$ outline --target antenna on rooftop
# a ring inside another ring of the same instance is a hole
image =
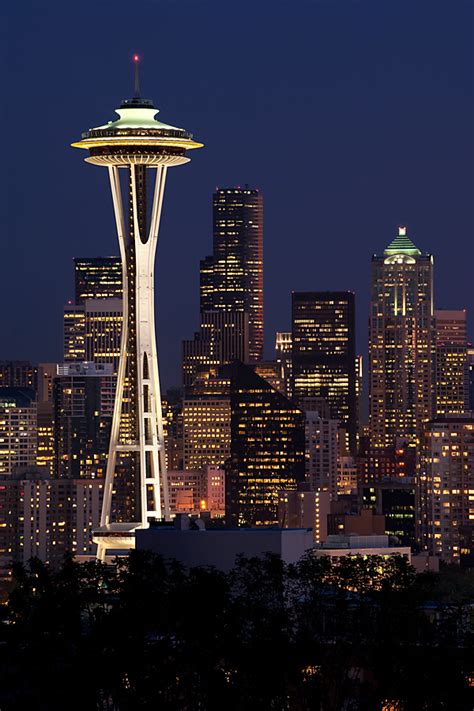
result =
[[[134,72],[134,98],[140,98],[140,91],[139,70],[139,65],[140,59],[139,55],[135,53],[133,56]]]

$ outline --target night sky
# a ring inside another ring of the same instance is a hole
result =
[[[274,331],[290,328],[290,290],[355,290],[359,351],[366,353],[370,259],[391,241],[399,224],[406,224],[416,246],[435,255],[436,306],[472,309],[474,208],[473,2],[465,0],[311,0],[235,2],[179,0],[97,0],[87,3],[27,0],[9,3],[0,39],[3,73],[0,272],[1,334],[0,359],[60,360],[62,351],[62,306],[73,294],[73,257],[118,254],[107,170],[83,163],[83,152],[68,147],[84,130],[111,120],[121,100],[132,95],[132,52],[142,54],[142,95],[154,99],[161,120],[190,130],[206,147],[193,153],[190,165],[169,170],[158,253],[157,274],[158,347],[164,388],[180,382],[181,339],[191,336],[198,325],[199,260],[212,252],[211,195],[216,186],[250,185],[262,189],[265,203],[265,308],[267,357],[273,357]]]

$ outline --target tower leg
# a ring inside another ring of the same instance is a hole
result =
[[[154,311],[154,265],[167,168],[161,165],[144,170],[142,166],[129,165],[129,231],[126,230],[118,167],[109,166],[109,176],[122,263],[123,291],[123,321],[120,356],[101,519],[101,530],[111,525],[112,501],[118,456],[125,452],[136,461],[135,475],[139,480],[135,489],[134,520],[129,522],[131,528],[148,527],[150,521],[170,517],[166,469],[161,400],[157,356]],[[146,226],[146,172],[156,171],[154,192],[149,231]],[[132,434],[126,441],[121,431],[121,424],[124,411],[124,392],[127,385],[129,398],[129,415],[134,421],[129,429]],[[107,546],[102,535],[98,544],[97,559],[104,560]]]

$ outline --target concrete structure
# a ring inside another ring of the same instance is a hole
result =
[[[421,550],[440,557],[445,563],[459,563],[465,560],[472,562],[474,555],[474,413],[467,413],[463,415],[443,416],[427,423],[420,456],[417,497],[418,535]]]
[[[250,528],[205,530],[204,521],[198,520],[195,524],[187,517],[178,517],[175,527],[161,526],[152,526],[145,530],[138,530],[136,534],[137,549],[142,550],[149,550],[168,559],[175,559],[187,567],[204,566],[213,566],[226,573],[234,567],[237,556],[242,555],[249,557],[262,557],[269,553],[279,555],[285,563],[296,563],[313,545],[312,531],[308,529]]]
[[[87,162],[107,168],[110,182],[122,263],[123,325],[114,414],[111,433],[101,526],[96,538],[99,558],[103,558],[108,548],[133,547],[135,529],[147,527],[151,521],[170,516],[165,467],[165,453],[154,317],[154,263],[167,169],[188,162],[187,151],[201,147],[185,130],[160,122],[155,118],[158,111],[151,101],[141,97],[138,76],[139,57],[135,55],[135,93],[133,99],[125,100],[117,111],[119,119],[85,132],[74,146],[88,151]],[[121,490],[114,511],[112,515],[112,497],[117,488]],[[147,210],[148,192],[153,192],[151,210]],[[127,398],[123,394],[127,383]]]
[[[298,490],[283,491],[279,492],[278,513],[279,525],[283,528],[305,528],[312,529],[314,542],[319,544],[327,539],[327,518],[330,511],[330,496],[329,491],[313,491],[307,483],[298,486]]]
[[[238,311],[246,312],[249,317],[249,358],[251,362],[262,361],[264,336],[263,325],[263,198],[259,190],[246,186],[231,188],[218,188],[213,195],[213,255],[206,258],[200,264],[200,300],[202,312],[220,310],[233,312]]]
[[[330,418],[337,420],[346,433],[348,450],[355,455],[357,428],[356,366],[355,335],[355,298],[353,292],[292,292],[292,394],[295,401],[302,407],[302,399],[306,397],[321,397],[327,400],[330,412]]]
[[[433,257],[420,251],[408,237],[406,227],[399,227],[398,234],[380,256],[374,255],[372,259],[372,288],[369,327],[369,394],[371,447],[391,447],[398,436],[414,447],[421,437],[424,424],[433,415],[434,399],[434,322],[433,299]]]
[[[26,387],[0,387],[0,474],[12,475],[20,468],[35,466],[37,453],[37,409],[34,390]]]

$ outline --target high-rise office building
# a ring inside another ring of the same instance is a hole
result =
[[[35,466],[37,453],[37,411],[35,391],[31,388],[21,387],[0,387],[0,474],[12,475],[17,471],[24,468]]]
[[[67,304],[64,309],[64,362],[78,362],[91,361],[101,363],[111,363],[113,367],[113,372],[117,373],[120,353],[122,322],[123,324],[123,304],[122,299],[116,298],[91,298],[78,305]]]
[[[207,466],[223,467],[230,456],[231,450],[231,406],[229,394],[223,386],[219,392],[203,392],[199,394],[187,395],[183,402],[183,434],[184,468],[188,470],[199,470]]]
[[[464,557],[472,559],[474,552],[474,418],[472,412],[461,415],[444,415],[426,423],[422,442],[418,480],[418,496],[417,509],[418,537],[422,549],[448,563],[460,563]]]
[[[77,305],[69,302],[64,306],[63,317],[63,354],[64,362],[82,362],[86,360],[85,349],[85,304]]]
[[[192,384],[200,370],[213,366],[220,366],[238,359],[246,363],[249,359],[249,314],[242,311],[202,311],[200,331],[195,334],[193,340],[183,340],[183,383],[185,387]]]
[[[209,422],[207,444],[210,453],[219,450],[219,457],[225,457],[224,466],[226,473],[226,524],[231,525],[257,525],[274,524],[278,522],[278,491],[294,489],[299,481],[304,481],[304,414],[283,395],[273,388],[250,367],[237,361],[212,371],[193,387],[193,394],[184,401],[185,459],[191,455],[185,451],[189,440],[186,431],[188,403],[192,401],[196,427],[203,426],[198,423]],[[212,431],[213,424],[218,422],[222,432]]]
[[[121,342],[121,335],[123,319],[123,299],[113,298],[106,299],[87,299],[84,306],[85,320],[85,360],[100,363],[111,364],[115,375],[118,371]]]
[[[0,363],[0,388],[4,387],[19,388],[29,388],[36,389],[37,381],[37,370],[30,361],[12,360],[2,360]]]
[[[261,361],[252,363],[251,366],[255,373],[262,378],[275,389],[285,395],[285,384],[283,379],[281,376],[281,372],[279,364],[275,361]]]
[[[275,353],[275,358],[278,365],[279,366],[280,376],[284,384],[286,397],[291,397],[292,379],[292,336],[291,332],[276,332]]]
[[[260,191],[247,187],[241,188],[227,188],[217,189],[213,196],[213,255],[202,260],[200,270],[200,295],[201,311],[243,311],[249,314],[249,358],[251,362],[262,360],[263,354],[264,325],[263,314],[263,199]]]
[[[97,364],[89,363],[69,363],[59,367],[53,386],[54,415],[55,477],[76,479],[83,478],[104,478],[105,473],[114,397],[114,380],[111,364]]]
[[[87,299],[100,299],[111,298],[122,299],[123,294],[122,281],[122,266],[120,257],[110,257],[74,258],[75,284],[75,304],[84,304]]]
[[[435,310],[436,348],[435,372],[436,384],[436,415],[464,413],[469,409],[469,390],[468,351],[466,317],[466,310],[455,311],[449,310]]]
[[[310,483],[313,490],[329,491],[331,498],[335,499],[337,495],[337,473],[338,451],[337,443],[338,429],[338,421],[321,417],[318,411],[305,411],[305,473],[306,481]]]
[[[424,423],[432,416],[434,404],[434,323],[433,300],[433,259],[431,255],[421,253],[408,236],[406,227],[400,227],[397,235],[381,256],[374,255],[372,259],[372,285],[369,327],[369,389],[371,445],[377,447],[390,447],[398,436],[412,445],[416,444],[422,433]]]
[[[350,451],[355,453],[357,428],[356,367],[355,336],[355,299],[353,292],[292,292],[292,394],[295,401],[300,403],[304,397],[324,397],[329,405],[331,419],[336,419],[345,430]]]

